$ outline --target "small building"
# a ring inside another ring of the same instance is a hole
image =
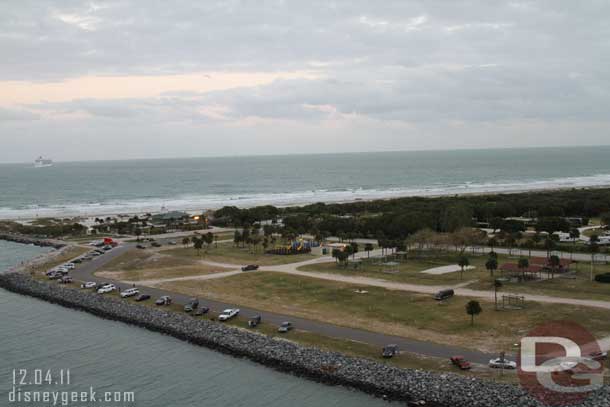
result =
[[[190,215],[188,213],[179,211],[170,211],[172,212],[167,212],[159,214],[153,215],[152,218],[153,223],[163,224],[167,226],[172,225],[181,224],[190,219]]]

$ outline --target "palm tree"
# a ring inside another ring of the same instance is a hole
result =
[[[509,256],[512,256],[512,251],[516,241],[515,237],[511,234],[505,239],[505,243],[508,247],[509,251]]]
[[[589,245],[589,249],[591,253],[591,261],[590,278],[593,282],[594,268],[595,254],[599,252],[599,246],[598,244],[599,240],[599,236],[597,235],[592,235],[590,239]]]
[[[203,238],[195,237],[193,237],[193,243],[194,247],[197,252],[198,256],[199,255],[201,254],[201,250],[203,246],[204,240]]]
[[[529,268],[529,260],[526,258],[520,258],[518,262],[518,268],[521,270],[522,274],[522,278],[525,282],[525,270]]]
[[[534,240],[533,239],[529,239],[524,243],[524,247],[528,250],[528,257],[531,258],[531,253],[536,244]]]
[[[552,273],[552,277],[550,278],[554,278],[554,275],[557,269],[561,263],[560,258],[556,255],[554,255],[549,257],[549,263],[550,269]]]
[[[493,254],[494,250],[494,249],[498,244],[497,238],[493,237],[488,240],[488,245],[490,248],[490,250]]]
[[[208,232],[205,236],[206,249],[206,253],[211,244],[213,243],[214,239],[214,235],[210,232]]]
[[[496,279],[494,281],[494,292],[495,304],[495,308],[496,312],[498,310],[498,306],[497,293],[500,288],[502,288],[502,283],[500,280]]]
[[[331,253],[331,256],[335,259],[337,263],[339,262],[340,254],[341,250],[337,249],[333,249]]]
[[[469,266],[469,258],[463,255],[458,259],[458,264],[460,267],[460,279],[463,279],[463,275],[464,269],[465,267]]]
[[[545,250],[547,251],[547,258],[551,257],[551,253],[556,247],[556,243],[551,236],[552,235],[550,235],[546,237],[544,243]]]
[[[364,250],[367,252],[367,258],[370,258],[370,251],[372,251],[374,247],[373,244],[369,243],[366,243],[365,246]]]
[[[189,237],[184,237],[182,240],[182,244],[185,248],[188,247],[191,241]]]
[[[358,251],[359,251],[359,247],[358,243],[354,242],[353,241],[350,245],[352,249],[351,251],[352,253],[353,258],[355,261],[355,256]]]
[[[577,239],[580,238],[580,234],[581,236],[579,229],[575,228],[572,228],[569,233],[569,235],[572,240],[572,248],[570,254],[570,258],[572,261],[573,257],[573,251],[575,250],[576,242]]]
[[[241,241],[242,245],[242,249],[244,247],[244,243],[246,243],[249,241],[250,235],[250,231],[249,227],[244,227],[242,231],[242,237]]]
[[[494,271],[497,270],[498,266],[498,263],[496,258],[490,256],[486,263],[485,264],[486,269],[489,271],[493,279],[494,273]]]
[[[479,302],[475,300],[470,300],[466,305],[466,313],[471,316],[471,326],[475,325],[474,324],[474,315],[478,315],[483,311]]]

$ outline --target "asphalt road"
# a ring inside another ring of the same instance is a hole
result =
[[[263,323],[278,325],[285,321],[291,321],[296,329],[307,331],[330,337],[345,339],[371,344],[380,348],[388,344],[397,344],[401,350],[430,357],[448,358],[455,355],[462,355],[473,363],[487,364],[490,359],[499,356],[495,354],[489,354],[474,350],[422,341],[347,327],[259,310],[207,299],[199,298],[200,306],[208,306],[212,312],[218,313],[226,308],[241,308],[240,316],[247,318],[256,315],[261,315]],[[134,248],[136,244],[124,243],[118,247],[90,261],[79,264],[70,274],[77,280],[84,281],[106,282],[114,284],[123,290],[132,286],[117,280],[99,278],[93,274],[112,260]],[[140,292],[150,294],[154,299],[164,295],[170,295],[174,302],[183,305],[189,302],[191,297],[185,295],[156,288],[143,287]]]

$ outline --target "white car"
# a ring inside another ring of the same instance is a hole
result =
[[[59,267],[57,267],[52,270],[53,272],[57,272],[63,274],[67,274],[69,271],[69,269],[65,267],[61,266]]]
[[[139,294],[139,290],[136,288],[130,288],[126,290],[125,290],[120,293],[121,298],[125,298],[137,295]]]
[[[81,288],[90,289],[90,288],[94,288],[98,285],[97,284],[96,282],[86,282],[82,284],[81,283]]]
[[[111,292],[116,290],[116,286],[113,284],[107,284],[97,290],[97,293],[102,294]]]
[[[226,309],[219,315],[218,320],[221,321],[226,321],[238,315],[240,311],[240,309]]]
[[[493,359],[489,361],[489,367],[493,368],[510,369],[514,369],[518,368],[516,362],[508,360],[509,359],[496,358],[498,359]]]
[[[71,270],[75,268],[75,264],[73,263],[67,263],[62,266],[68,269]]]

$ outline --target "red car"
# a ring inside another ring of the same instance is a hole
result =
[[[456,366],[462,370],[467,370],[471,369],[471,364],[462,356],[452,356],[450,359],[452,364]]]

